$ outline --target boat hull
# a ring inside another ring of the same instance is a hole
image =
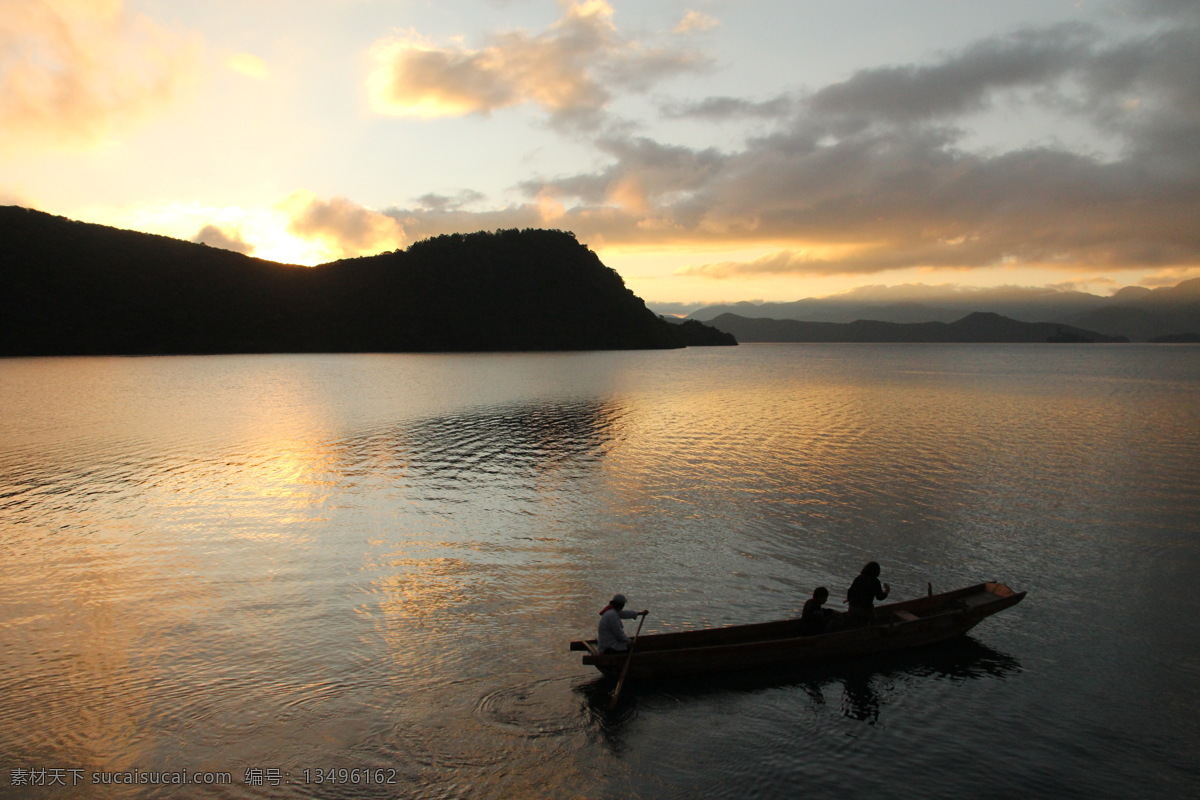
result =
[[[799,619],[673,633],[642,635],[638,640],[628,671],[632,677],[655,678],[771,668],[787,668],[931,644],[964,634],[987,617],[1014,605],[1026,597],[1001,583],[985,583],[950,592],[877,607],[875,625],[816,635],[801,635]],[[571,650],[585,651],[582,662],[614,677],[625,667],[626,655],[599,654],[593,640],[571,642]]]

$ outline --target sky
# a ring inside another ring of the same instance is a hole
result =
[[[1193,0],[680,0],[0,0],[0,204],[27,206],[74,219],[171,236],[305,266],[393,250],[441,233],[537,227],[572,231],[656,310],[750,300],[786,301],[881,287],[1051,287],[1107,294],[1125,286],[1165,287],[1200,275],[1200,3]]]

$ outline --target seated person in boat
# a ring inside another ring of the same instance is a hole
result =
[[[830,595],[827,588],[822,586],[815,589],[811,598],[805,602],[801,615],[800,636],[814,635],[827,632],[837,627],[835,617],[839,616],[833,609],[825,608],[824,604]]]
[[[647,609],[639,612],[623,610],[627,601],[625,596],[621,594],[616,594],[605,608],[601,610],[598,627],[597,646],[602,653],[609,654],[617,654],[626,652],[629,647],[629,639],[624,630],[622,620],[631,619],[649,614]]]
[[[887,599],[891,587],[886,583],[881,583],[879,579],[881,568],[877,562],[872,561],[866,564],[859,575],[854,580],[846,595],[846,601],[849,605],[848,624],[852,627],[868,626],[874,623],[874,601]]]

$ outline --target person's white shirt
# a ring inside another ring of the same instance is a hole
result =
[[[623,619],[634,619],[638,616],[638,612],[624,609],[619,610],[614,607],[609,607],[600,617],[598,628],[597,646],[602,653],[611,648],[618,651],[628,650],[629,639],[624,630],[622,622]]]

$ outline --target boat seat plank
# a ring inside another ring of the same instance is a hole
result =
[[[904,609],[896,609],[891,612],[901,620],[908,622],[919,620],[921,618]]]

